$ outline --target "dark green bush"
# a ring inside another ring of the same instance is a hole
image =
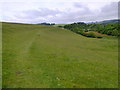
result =
[[[93,34],[92,33],[88,34],[84,34],[83,32],[87,32],[91,31],[98,32],[104,34],[115,36],[120,36],[120,33],[118,33],[119,29],[118,29],[120,26],[120,24],[100,24],[94,23],[88,24],[81,22],[77,22],[79,23],[68,24],[63,27],[67,29],[68,29],[76,33],[87,36],[88,37],[98,37]],[[97,36],[99,37],[101,36]]]

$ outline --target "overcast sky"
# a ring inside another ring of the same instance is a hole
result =
[[[106,20],[113,19],[117,19],[118,17],[118,1],[120,0],[98,0],[100,1],[94,0],[25,0],[27,1],[23,0],[1,0],[0,3],[0,21],[8,22],[12,22],[29,23],[38,23],[47,22],[60,24],[78,22],[90,22]]]

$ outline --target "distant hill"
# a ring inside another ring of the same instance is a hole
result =
[[[116,24],[120,23],[120,19],[114,19],[112,20],[106,20],[98,22],[96,22],[94,23],[101,24]]]

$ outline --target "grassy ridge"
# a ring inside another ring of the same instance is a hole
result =
[[[117,87],[118,73],[117,58],[118,60],[118,44],[117,39],[107,38],[101,39],[89,38],[79,35],[67,30],[49,26],[33,25],[15,24],[7,23],[3,23],[3,87],[16,88],[21,87],[28,88],[26,87],[33,88],[87,88],[92,88],[96,87],[103,88],[112,88]]]

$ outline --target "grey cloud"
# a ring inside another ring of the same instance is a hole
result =
[[[31,10],[23,11],[22,15],[20,16],[19,14],[19,18],[26,19],[32,19],[32,22],[36,22],[34,21],[38,22],[36,21],[41,22],[39,21],[43,22],[46,21],[44,22],[49,22],[47,21],[52,22],[63,23],[74,22],[89,19],[85,17],[87,17],[93,14],[93,12],[89,10],[89,8],[80,4],[81,3],[74,3],[74,7],[80,8],[76,10],[78,11],[74,10],[76,11],[69,9],[71,8],[66,8],[66,11],[60,11],[60,9],[54,9],[54,10],[46,8],[41,8],[37,10]]]
[[[104,7],[101,8],[101,12],[92,12],[88,7],[83,5],[79,3],[75,3],[74,6],[78,8],[85,8],[83,9],[87,12],[86,13],[85,12],[82,19],[80,16],[79,20],[83,20],[84,19],[86,21],[94,21],[108,19],[114,19],[118,17],[118,3],[117,2],[113,2],[109,4],[104,6]]]
[[[107,13],[110,12],[117,11],[118,9],[118,3],[116,2],[112,2],[112,3],[103,7],[101,11],[106,13],[107,11]]]
[[[101,19],[108,19],[112,18],[113,19],[118,17],[118,3],[116,2],[112,2],[112,3],[107,5],[102,8],[100,14],[97,16]]]
[[[54,10],[46,8],[40,8],[37,10],[31,10],[23,11],[21,17],[19,14],[19,19],[20,17],[23,18],[34,19],[35,18],[42,17],[53,16],[58,14],[62,12],[56,9]],[[17,15],[16,14],[16,16],[17,16]]]
[[[91,15],[93,17],[94,12],[91,11],[88,7],[83,5],[80,3],[75,3],[73,4],[76,10],[77,8],[77,11],[72,10],[74,11],[70,12],[70,11],[66,13],[62,13],[60,17],[54,19],[54,21],[56,21],[60,23],[67,23],[76,22],[85,21],[89,21],[91,19]]]
[[[117,17],[118,8],[117,4],[119,3],[112,3],[107,5],[102,8],[101,7],[101,12],[93,11],[92,11],[86,6],[80,3],[74,3],[73,6],[75,10],[68,8],[67,7],[65,11],[61,11],[60,8],[54,9],[45,8],[41,8],[33,10],[22,11],[22,13],[18,15],[17,13],[15,16],[15,17],[21,19],[23,21],[34,23],[47,22],[63,23],[70,23],[74,22],[87,21],[85,22],[90,21],[94,21],[106,19],[113,19]]]
[[[74,7],[78,8],[78,9],[82,9],[84,11],[84,14],[86,12],[86,13],[91,13],[92,11],[87,6],[82,4],[82,3],[78,3],[78,2],[75,3],[73,5],[74,5]],[[83,13],[83,12],[82,13]]]

